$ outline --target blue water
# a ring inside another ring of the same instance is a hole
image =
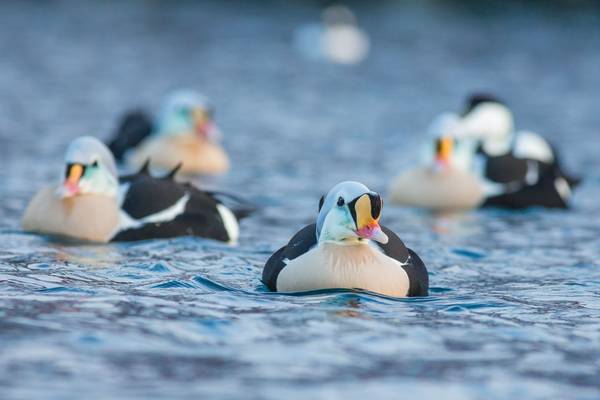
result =
[[[498,399],[600,398],[600,112],[600,12],[597,6],[576,2],[531,4],[495,2],[485,7],[463,2],[388,2],[355,8],[373,43],[369,60],[357,66],[344,67],[307,60],[291,46],[294,29],[319,17],[317,3],[257,2],[0,2],[0,399],[210,398],[215,399],[351,399],[355,398]],[[392,299],[359,292],[319,292],[304,296],[269,294],[259,280],[264,260],[302,226],[314,220],[320,195],[341,179],[357,179],[383,194],[391,177],[415,161],[425,125],[441,110],[457,110],[464,95],[481,87],[499,93],[514,107],[518,126],[539,131],[557,144],[568,167],[586,176],[570,211],[477,211],[463,215],[435,216],[385,205],[382,220],[426,261],[431,275],[431,297],[418,299]],[[231,175],[202,183],[240,193],[260,205],[263,210],[243,223],[239,247],[193,238],[106,245],[77,245],[21,233],[18,220],[30,196],[41,186],[60,177],[63,148],[73,138],[86,133],[107,138],[122,110],[138,104],[153,108],[168,88],[190,86],[211,95],[233,164]]]

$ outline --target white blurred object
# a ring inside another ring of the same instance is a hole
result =
[[[460,121],[460,117],[458,114],[450,112],[444,112],[435,117],[429,126],[427,131],[428,135],[432,138],[438,138],[444,136],[452,136],[458,125]]]
[[[457,138],[454,134],[459,126],[460,122],[460,115],[450,112],[443,112],[434,118],[427,130],[427,138],[421,147],[421,165],[429,166],[434,164],[436,150],[435,149],[437,140],[444,137],[450,137],[453,139],[452,162],[453,167],[463,171],[469,171],[475,160],[476,151],[478,142],[468,138]]]
[[[443,112],[434,118],[427,130],[427,138],[423,143],[421,147],[421,153],[420,160],[422,165],[427,166],[433,165],[435,157],[436,151],[435,149],[437,140],[444,137],[448,136],[452,137],[460,118],[458,114],[447,112]]]
[[[304,25],[297,30],[294,37],[294,43],[297,49],[307,57],[315,60],[319,59],[341,64],[357,64],[367,57],[370,45],[368,35],[356,25],[356,18],[354,14],[348,7],[341,5],[334,5],[324,10],[322,16],[322,23],[318,24],[312,23]]]

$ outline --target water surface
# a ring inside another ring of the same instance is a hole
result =
[[[600,46],[599,8],[576,2],[555,6],[494,3],[484,9],[465,2],[389,2],[356,8],[360,21],[371,37],[371,58],[358,66],[344,67],[306,60],[291,46],[294,29],[319,17],[318,3],[254,2],[15,2],[0,3],[0,383],[2,399],[188,398],[347,399],[367,396],[459,399],[550,398],[597,399],[600,395],[600,179],[598,153],[600,146]],[[586,174],[571,211],[479,211],[459,216],[435,216],[385,205],[382,220],[427,262],[431,276],[431,297],[416,299],[391,299],[358,292],[320,292],[305,296],[269,294],[259,280],[263,262],[297,230],[315,218],[319,196],[341,179],[357,179],[383,194],[391,177],[415,161],[425,126],[441,110],[458,110],[465,94],[481,88],[499,93],[514,107],[518,126],[541,132],[558,145],[569,169]],[[234,166],[230,175],[203,184],[234,191],[261,205],[263,211],[243,222],[241,242],[237,248],[194,237],[103,246],[59,242],[19,232],[19,217],[33,192],[60,176],[64,145],[81,134],[107,138],[122,110],[139,105],[154,109],[167,89],[186,85],[203,91],[212,97]]]

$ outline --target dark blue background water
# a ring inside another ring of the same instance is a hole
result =
[[[18,1],[0,3],[0,399],[189,398],[270,398],[309,399],[392,398],[497,399],[600,398],[600,160],[600,9],[582,2],[523,4],[444,2],[382,2],[354,7],[373,44],[369,60],[357,66],[346,67],[308,61],[291,46],[294,29],[319,17],[318,3],[257,2],[59,1]],[[302,297],[267,294],[259,279],[264,260],[300,227],[314,219],[319,196],[340,179],[356,179],[383,193],[391,177],[416,160],[423,130],[440,110],[459,110],[464,95],[479,88],[497,92],[514,107],[518,126],[543,133],[558,145],[569,168],[586,176],[571,211],[479,211],[460,216],[438,217],[386,205],[382,219],[422,256],[431,270],[432,295],[427,299],[395,300],[357,293],[324,293]],[[231,175],[208,183],[240,193],[263,205],[263,211],[242,224],[242,236],[238,248],[193,238],[100,246],[66,244],[19,232],[19,218],[30,196],[41,186],[58,178],[65,146],[74,137],[86,134],[107,138],[123,110],[132,106],[156,107],[165,91],[178,86],[190,86],[211,95],[233,164]]]

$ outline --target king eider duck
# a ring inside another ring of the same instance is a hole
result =
[[[193,235],[229,242],[237,241],[239,233],[238,219],[248,214],[245,209],[238,215],[219,201],[213,193],[202,191],[191,185],[178,183],[173,179],[176,169],[163,178],[152,177],[148,172],[148,163],[136,174],[124,177],[120,184],[114,158],[106,146],[95,138],[86,136],[75,139],[68,147],[66,154],[65,178],[62,183],[44,188],[33,197],[23,216],[22,226],[25,231],[62,236],[96,242],[125,241]]]
[[[424,264],[415,252],[407,248],[397,235],[379,223],[382,207],[382,201],[380,195],[371,191],[364,185],[358,182],[346,181],[336,185],[321,200],[316,224],[308,225],[293,236],[289,243],[273,254],[266,263],[262,275],[262,281],[271,291],[286,292],[300,292],[324,289],[361,289],[393,297],[424,296],[428,295],[428,274]]]
[[[436,212],[448,212],[471,209],[480,206],[484,200],[484,188],[477,176],[470,172],[469,167],[471,149],[456,141],[449,133],[458,122],[458,116],[451,113],[444,113],[435,119],[430,127],[429,132],[430,139],[425,148],[422,165],[402,173],[393,180],[389,188],[389,198],[391,202],[405,206],[422,208]]]
[[[352,10],[344,5],[337,4],[327,7],[322,13],[322,22],[306,24],[297,29],[294,35],[294,45],[304,55],[311,59],[347,65],[356,64],[362,61],[368,56],[370,43],[368,34],[358,26],[356,17]]]
[[[459,141],[474,142],[473,149],[476,154],[473,158],[472,168],[482,181],[486,188],[486,198],[484,206],[515,208],[524,208],[532,206],[540,206],[552,208],[567,208],[574,188],[579,184],[580,179],[565,174],[556,151],[541,135],[527,131],[514,132],[512,113],[505,104],[494,96],[486,95],[475,95],[468,98],[466,111],[455,128],[453,133]]]
[[[166,97],[155,123],[145,112],[139,110],[133,111],[125,115],[114,137],[109,143],[109,147],[119,161],[123,159],[132,165],[139,168],[150,158],[153,166],[165,170],[170,170],[182,163],[180,171],[184,175],[207,174],[220,174],[229,170],[229,158],[219,143],[222,135],[214,121],[214,109],[205,97],[191,90],[178,90]]]

